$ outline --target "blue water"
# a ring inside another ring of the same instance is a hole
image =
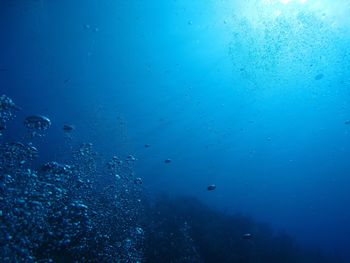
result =
[[[300,1],[254,0],[190,1],[118,0],[54,1],[38,0],[14,1],[0,0],[0,95],[5,94],[14,100],[21,108],[14,121],[9,122],[1,141],[19,140],[25,132],[22,121],[27,115],[40,114],[50,117],[52,125],[43,139],[35,141],[41,152],[36,163],[57,160],[68,161],[63,145],[66,139],[62,131],[63,123],[76,126],[70,143],[91,142],[104,157],[131,154],[137,158],[135,173],[143,179],[144,191],[151,195],[165,193],[173,197],[184,196],[195,197],[210,207],[233,214],[240,213],[269,224],[274,229],[284,231],[305,247],[319,247],[326,255],[342,258],[349,263],[350,226],[349,194],[350,114],[350,20],[347,16],[350,6],[347,1],[314,0]],[[211,184],[217,185],[216,191],[208,192],[206,187]]]

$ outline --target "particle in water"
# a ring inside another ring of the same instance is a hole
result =
[[[320,80],[324,78],[324,74],[322,73],[319,74],[315,76],[315,80]]]

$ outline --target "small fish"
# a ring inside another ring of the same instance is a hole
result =
[[[252,234],[248,233],[246,233],[242,235],[242,238],[248,240],[252,239],[253,235],[252,237]]]
[[[166,159],[164,162],[167,164],[171,163],[173,161],[170,159]]]
[[[214,184],[212,184],[208,186],[207,189],[208,191],[212,191],[216,189],[216,185]]]
[[[76,129],[75,128],[73,125],[71,125],[65,124],[63,127],[64,132],[70,133],[71,132]]]

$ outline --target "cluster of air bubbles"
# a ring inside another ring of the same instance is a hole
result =
[[[6,129],[6,124],[9,120],[13,119],[16,111],[20,110],[20,108],[16,106],[12,99],[6,96],[7,95],[4,95],[0,96],[0,136],[2,135],[2,131]]]
[[[63,175],[72,173],[71,168],[69,165],[63,165],[58,163],[54,161],[52,161],[43,165],[41,170],[44,172],[52,174],[63,174]]]
[[[144,245],[144,240],[145,238],[143,229],[139,227],[137,227],[130,230],[130,236],[124,240],[123,244],[124,254],[123,252],[124,257],[127,257],[121,262],[132,262],[139,263],[143,261],[143,253],[142,253]]]
[[[93,144],[91,143],[85,143],[81,145],[79,149],[79,152],[82,156],[89,155],[92,153]]]
[[[38,153],[38,152],[37,148],[30,143],[28,144],[24,144],[20,142],[12,142],[8,143],[4,143],[0,145],[0,149],[1,153],[0,158],[0,165],[1,163],[0,171],[3,170],[12,169],[17,168],[17,169],[32,161],[37,157]]]
[[[46,131],[50,128],[51,124],[51,123],[50,119],[44,116],[40,115],[33,115],[25,118],[24,122],[24,126],[26,127],[32,138],[35,137],[40,137],[44,135]]]
[[[142,262],[144,233],[143,229],[138,226],[143,196],[142,186],[142,179],[134,175],[133,168],[136,158],[131,155],[124,158],[114,157],[107,162],[95,151],[92,143],[83,143],[72,150],[72,157],[62,163],[56,160],[49,161],[41,165],[37,165],[40,153],[34,144],[17,141],[0,143],[0,252],[1,262]],[[39,115],[26,117],[24,124],[32,137],[43,136],[51,126],[51,121],[47,117]],[[14,117],[13,112],[19,108],[8,97],[0,96],[0,120],[2,125]],[[75,128],[70,125],[64,125],[62,130],[66,133],[71,133]]]

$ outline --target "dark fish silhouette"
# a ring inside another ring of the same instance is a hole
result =
[[[216,185],[214,184],[210,185],[207,187],[208,192],[209,191],[212,191],[216,189]]]
[[[66,133],[72,132],[75,128],[73,125],[65,124],[63,127],[64,132],[68,132]]]
[[[246,233],[242,235],[242,238],[248,240],[252,239],[253,235],[252,237],[252,234],[248,233]]]

